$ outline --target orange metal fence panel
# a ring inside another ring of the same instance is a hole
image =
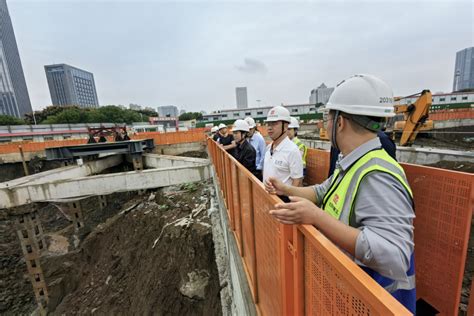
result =
[[[246,197],[241,204],[242,234],[244,261],[248,276],[251,290],[255,302],[258,302],[257,281],[257,274],[255,248],[254,214],[253,201],[253,186],[256,185],[249,177],[245,177],[238,186],[242,196]]]
[[[308,148],[307,158],[306,163],[306,169],[307,175],[306,173],[305,181],[309,184],[318,184],[322,182],[327,179],[329,170],[329,163],[330,155],[329,151],[322,150],[318,149]]]
[[[222,173],[226,170],[231,173],[231,181],[227,180],[231,187],[232,195],[228,195],[227,199],[233,199],[226,204],[232,204],[234,214],[230,216],[230,221],[235,220],[235,238],[241,246],[241,252],[246,273],[258,311],[261,315],[307,314],[311,311],[335,311],[348,311],[359,315],[366,311],[375,315],[404,315],[409,312],[387,292],[377,284],[350,259],[328,240],[314,229],[312,231],[304,226],[296,231],[296,226],[281,225],[268,213],[280,199],[265,192],[262,184],[212,140],[208,139],[207,142],[213,163],[222,186]],[[319,270],[329,274],[318,285],[320,292],[313,286],[306,287],[304,280],[314,280],[316,268],[313,264],[314,257],[320,261]],[[227,169],[222,168],[222,158],[226,154]],[[333,291],[324,294],[320,291]],[[315,295],[321,295],[316,300]],[[325,304],[332,304],[328,308]]]
[[[306,315],[410,315],[408,311],[387,292],[372,279],[350,259],[313,227],[304,225],[297,227],[304,236],[303,243],[303,250],[299,249],[305,258],[299,258],[304,261],[304,278],[299,282],[304,282],[304,306]]]
[[[436,121],[439,120],[445,120],[466,119],[473,119],[474,117],[474,109],[459,109],[455,110],[452,110],[436,111],[429,114],[429,119]]]
[[[282,295],[281,264],[280,260],[281,256],[280,249],[280,226],[271,216],[268,212],[273,208],[276,202],[276,198],[267,194],[262,185],[254,185],[253,190],[254,216],[255,229],[256,257],[257,273],[258,293],[259,301],[257,306],[263,315],[283,315],[282,302]]]
[[[456,315],[459,303],[471,222],[474,204],[474,174],[465,173],[441,169],[407,164],[401,164],[405,170],[414,195],[416,217],[415,222],[415,259],[417,290],[417,296],[423,299],[433,306],[444,315]]]

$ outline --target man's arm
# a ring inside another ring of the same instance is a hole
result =
[[[302,187],[303,183],[303,178],[298,178],[300,179],[292,179],[292,186],[297,187]]]
[[[275,209],[270,211],[270,214],[274,216],[277,220],[284,224],[308,224],[313,225],[334,243],[354,257],[356,250],[356,242],[360,233],[360,230],[349,226],[338,220],[322,210],[309,200],[300,197],[290,196],[290,203],[280,203],[275,205]]]

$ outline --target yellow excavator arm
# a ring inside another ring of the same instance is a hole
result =
[[[433,129],[433,122],[427,120],[432,101],[432,93],[428,90],[423,90],[415,103],[409,104],[395,105],[395,113],[398,114],[403,113],[404,117],[404,121],[395,123],[394,130],[402,130],[402,135],[400,141],[400,146],[412,145],[417,135],[420,130],[429,130]],[[400,98],[395,98],[395,102],[400,100]]]

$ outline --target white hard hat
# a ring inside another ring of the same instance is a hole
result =
[[[211,129],[211,132],[214,133],[218,131],[218,127],[217,126],[213,126]]]
[[[228,127],[224,124],[222,123],[218,125],[218,130],[220,130],[224,128],[226,128]]]
[[[282,106],[277,106],[273,108],[268,112],[266,122],[270,122],[283,121],[290,123],[290,114],[288,110]]]
[[[349,114],[365,116],[382,117],[392,117],[395,115],[394,110],[393,93],[391,88],[382,80],[372,75],[355,75],[341,82],[335,89],[325,107],[330,110],[338,110]]]
[[[235,131],[237,131],[249,132],[249,125],[245,120],[239,119],[234,122],[234,125],[232,129],[233,133]]]
[[[290,117],[291,121],[289,125],[288,124],[288,128],[294,128],[299,129],[300,127],[300,126],[298,121],[299,120],[294,117]]]
[[[255,128],[256,126],[255,120],[251,117],[247,117],[244,119],[248,124],[250,129],[251,128]]]

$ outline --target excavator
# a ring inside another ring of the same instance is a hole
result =
[[[415,103],[409,104],[398,104],[394,105],[394,110],[397,115],[403,114],[403,120],[397,122],[396,117],[389,120],[389,125],[393,124],[392,131],[393,139],[397,133],[401,133],[399,146],[409,146],[413,144],[417,135],[421,131],[433,130],[433,121],[428,119],[428,115],[432,102],[432,93],[428,90],[424,90],[420,93],[404,97],[394,97],[395,102],[399,102],[404,99],[417,96],[418,98]],[[328,135],[322,120],[317,123],[321,140],[329,140]],[[323,112],[323,117],[328,114]]]
[[[403,114],[404,121],[395,121],[392,130],[393,136],[401,131],[400,146],[409,146],[413,144],[419,131],[428,131],[433,129],[434,125],[432,120],[428,120],[429,110],[432,104],[432,93],[428,90],[423,90],[421,93],[409,96],[410,97],[418,96],[418,99],[413,104],[396,104],[394,107],[396,114]],[[400,101],[406,98],[394,97],[395,102]]]

